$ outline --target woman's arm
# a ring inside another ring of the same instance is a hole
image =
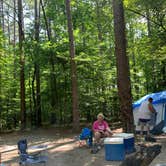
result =
[[[110,128],[108,127],[107,126],[106,131],[109,132],[111,134],[113,134]]]
[[[112,132],[107,122],[105,120],[106,130],[106,131],[110,133],[111,135],[112,133]]]

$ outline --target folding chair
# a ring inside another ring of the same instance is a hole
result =
[[[25,165],[25,166],[29,165],[38,164],[42,164],[46,165],[47,159],[47,157],[46,156],[42,156],[38,154],[33,155],[29,155],[27,152],[27,146],[28,148],[27,144],[27,140],[25,139],[18,141],[17,145],[18,145],[19,154],[20,158],[19,164],[21,165]]]
[[[82,141],[86,141],[87,146],[90,147],[92,146],[93,141],[93,137],[92,130],[88,128],[83,128],[81,133],[78,138],[79,142],[79,146],[83,145],[82,144]]]

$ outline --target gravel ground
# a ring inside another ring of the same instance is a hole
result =
[[[89,148],[85,146],[81,147],[80,148],[78,144],[75,140],[74,137],[79,135],[80,134],[75,134],[68,130],[60,130],[53,128],[49,129],[40,129],[31,131],[21,132],[16,132],[5,134],[1,134],[0,137],[0,151],[2,156],[1,159],[5,166],[18,166],[19,160],[17,145],[18,140],[25,138],[27,139],[28,143],[28,147],[36,145],[47,145],[47,150],[41,152],[43,153],[43,154],[48,156],[48,159],[47,166],[118,166],[122,163],[121,162],[115,161],[106,161],[104,157],[104,148],[103,148],[96,154],[91,154]],[[151,166],[155,166],[160,163],[165,164],[166,162],[166,156],[165,158],[166,150],[166,135],[162,135],[162,136],[157,137],[158,142],[162,142],[162,152],[154,159],[150,165]],[[117,130],[114,132],[121,132],[121,130]]]
[[[81,147],[80,148],[78,144],[73,137],[77,135],[70,132],[72,131],[65,131],[61,132],[57,130],[52,128],[53,129],[43,129],[25,132],[17,132],[5,134],[1,134],[0,137],[0,150],[2,154],[2,161],[5,165],[6,166],[18,166],[19,160],[17,145],[18,140],[25,138],[27,139],[29,147],[35,145],[47,145],[47,150],[46,150],[42,152],[43,154],[48,156],[48,159],[47,166],[101,166],[117,166],[121,163],[117,161],[111,162],[113,161],[106,161],[104,158],[104,148],[103,148],[96,154],[91,154],[89,148],[85,146]]]

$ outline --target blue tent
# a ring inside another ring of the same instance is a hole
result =
[[[166,103],[166,91],[163,91],[161,92],[149,94],[145,96],[138,100],[139,101],[134,102],[133,107],[134,108],[139,107],[143,101],[149,100],[147,99],[150,97],[154,98],[153,99],[153,104],[161,104],[159,103],[163,104],[161,103]]]
[[[144,102],[144,101],[148,100],[149,97],[152,97],[153,98],[153,104],[156,109],[158,111],[158,124],[161,120],[164,120],[165,123],[165,126],[166,126],[166,91],[161,91],[162,92],[152,93],[147,95],[141,98],[137,101],[133,103],[133,111],[134,111],[133,113],[135,114],[135,119],[137,119],[136,115],[137,116],[136,113],[134,113],[134,112],[137,112],[138,111],[139,107],[143,101]]]

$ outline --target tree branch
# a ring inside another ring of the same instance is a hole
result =
[[[159,23],[151,19],[147,16],[146,15],[141,13],[138,11],[132,9],[126,8],[127,10],[141,16],[147,19],[151,22],[155,24],[160,27],[166,32],[166,28],[164,27],[162,22]]]

